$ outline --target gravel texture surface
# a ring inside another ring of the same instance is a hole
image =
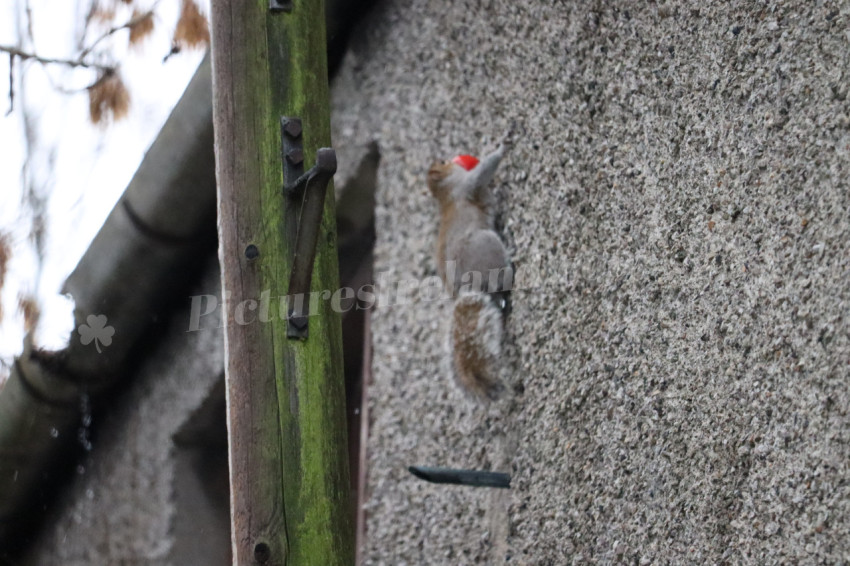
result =
[[[383,154],[378,178],[376,271],[387,281],[434,275],[437,208],[425,189],[424,175],[432,159],[488,151],[513,121],[517,126],[516,146],[496,175],[495,189],[504,210],[501,225],[527,289],[515,292],[507,329],[504,377],[509,394],[487,407],[465,397],[447,375],[445,341],[450,303],[421,301],[375,309],[366,565],[630,563],[714,564],[847,563],[850,559],[850,343],[847,324],[850,313],[850,99],[850,5],[846,2],[551,2],[398,0],[381,2],[362,25],[333,88],[334,145],[343,148],[378,140]],[[430,485],[415,479],[405,469],[412,464],[494,469],[513,473],[512,491]]]

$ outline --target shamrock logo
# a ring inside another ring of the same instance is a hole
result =
[[[78,328],[81,344],[87,345],[94,341],[98,353],[102,353],[100,348],[100,344],[106,347],[110,346],[112,342],[112,337],[116,330],[111,326],[107,326],[107,319],[106,315],[89,315],[86,320],[88,324],[83,324]]]

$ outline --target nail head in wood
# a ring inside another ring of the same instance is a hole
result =
[[[262,564],[267,564],[271,556],[271,551],[268,545],[264,542],[261,542],[255,545],[254,552],[254,557],[257,563]]]

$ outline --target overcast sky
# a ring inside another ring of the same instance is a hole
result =
[[[36,295],[43,311],[37,338],[42,346],[53,348],[61,346],[73,323],[68,314],[68,303],[57,294],[67,276],[72,271],[131,178],[146,152],[204,55],[199,51],[187,51],[163,61],[171,46],[171,39],[180,6],[179,0],[160,0],[157,5],[154,33],[138,48],[128,48],[127,30],[119,32],[103,43],[120,63],[120,71],[131,97],[130,114],[122,121],[104,126],[90,124],[86,87],[96,79],[95,71],[16,60],[14,71],[14,107],[9,115],[9,55],[0,52],[0,233],[10,234],[14,246],[5,285],[0,293],[4,314],[0,327],[0,360],[7,366],[21,349],[24,322],[17,307],[20,294]],[[14,46],[52,58],[75,58],[79,52],[77,35],[87,0],[70,1],[30,0],[34,43],[21,42],[18,22],[26,22],[24,0],[11,0],[0,4],[0,45]],[[40,270],[30,233],[33,221],[27,206],[22,205],[25,181],[23,173],[27,153],[24,125],[25,112],[33,121],[36,150],[30,157],[30,173],[39,194],[47,200],[45,257]],[[117,0],[116,23],[127,21],[133,14]],[[107,29],[100,28],[88,36],[87,43]],[[0,382],[8,369],[0,367]],[[81,91],[69,95],[61,90]]]

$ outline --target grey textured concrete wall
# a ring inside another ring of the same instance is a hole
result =
[[[174,478],[177,471],[175,436],[199,407],[223,374],[223,336],[217,316],[202,317],[200,330],[188,333],[189,313],[180,309],[174,316],[162,341],[140,368],[126,394],[106,413],[105,422],[95,422],[98,434],[89,457],[81,461],[76,475],[37,540],[31,544],[22,564],[28,566],[59,565],[68,566],[122,565],[145,566],[169,566],[175,564],[226,564],[230,545],[229,525],[219,526],[217,513],[208,512],[194,518],[192,533],[176,532],[175,496],[194,496],[186,486],[188,478]],[[217,265],[212,265],[197,293],[217,294],[220,286]],[[181,549],[194,543],[196,550],[191,561],[174,558],[175,537],[182,535]],[[218,554],[219,561],[204,559]],[[184,465],[180,472],[193,472]]]
[[[850,190],[850,5],[846,2],[553,2],[397,0],[382,3],[358,37],[334,87],[334,144],[339,147],[376,139],[383,148],[377,200],[376,270],[398,278],[421,278],[435,272],[436,207],[425,191],[424,174],[431,159],[487,150],[513,120],[520,126],[517,145],[496,176],[496,191],[505,208],[504,231],[519,270],[540,272],[544,279],[536,289],[515,293],[507,330],[504,376],[511,393],[487,408],[465,398],[446,375],[444,340],[450,304],[420,303],[380,308],[373,314],[374,350],[366,564],[451,564],[690,563],[699,564],[842,563],[850,561],[850,421],[848,314],[850,295]],[[507,470],[515,476],[510,493],[433,485],[414,480],[405,470],[410,463]]]

